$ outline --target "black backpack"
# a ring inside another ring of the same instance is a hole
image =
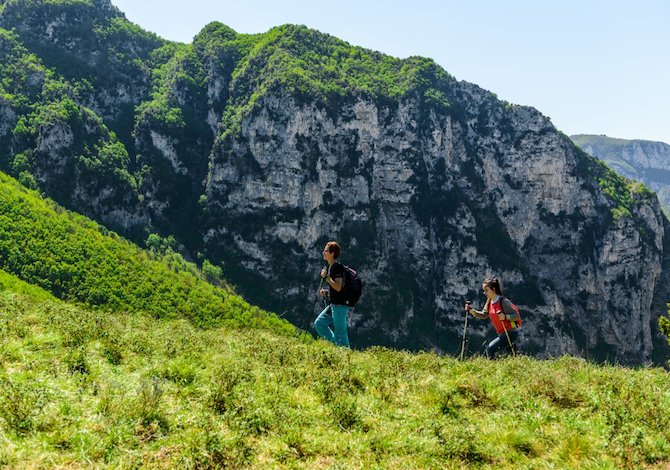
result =
[[[345,276],[344,279],[344,292],[347,306],[354,307],[362,295],[362,290],[363,286],[357,270],[350,266],[344,265]]]

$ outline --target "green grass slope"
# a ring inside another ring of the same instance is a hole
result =
[[[411,354],[378,348],[359,353],[336,348],[326,343],[281,337],[264,330],[200,329],[184,319],[154,319],[144,314],[105,313],[62,302],[0,270],[0,465],[12,468],[450,468],[616,468],[662,467],[670,465],[670,374],[660,369],[631,370],[610,366],[597,366],[569,357],[544,362],[522,357],[490,362],[479,358],[463,362],[430,354]]]
[[[50,201],[42,199],[36,192],[28,190],[6,175],[0,173],[0,267],[29,283],[47,290],[59,298],[118,312],[144,312],[158,318],[187,318],[198,326],[209,327],[223,325],[250,328],[267,328],[281,334],[297,334],[295,327],[271,314],[250,305],[228,289],[216,287],[207,282],[195,267],[184,262],[168,265],[86,218],[64,210]]]

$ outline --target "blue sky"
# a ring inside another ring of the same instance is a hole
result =
[[[513,103],[533,106],[552,119],[555,126],[567,134],[585,133],[670,142],[670,1],[666,0],[564,0],[560,2],[544,0],[478,0],[410,1],[342,0],[327,2],[296,0],[292,1],[136,0],[111,0],[131,21],[167,39],[188,42],[210,21],[221,21],[240,33],[259,33],[281,24],[302,24],[343,39],[350,43],[402,58],[413,55],[429,56],[458,79],[469,81],[496,93],[498,97]]]

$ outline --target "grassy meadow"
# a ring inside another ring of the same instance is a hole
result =
[[[156,319],[147,314],[109,313],[67,303],[0,271],[0,465],[15,468],[460,468],[466,465],[478,468],[666,468],[670,463],[670,374],[658,368],[629,369],[595,365],[573,358],[539,361],[527,357],[509,358],[494,362],[474,358],[464,362],[427,353],[415,354],[379,348],[353,352],[306,338],[278,336],[269,331],[220,328],[201,329],[184,319]]]

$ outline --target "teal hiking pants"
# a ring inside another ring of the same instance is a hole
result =
[[[315,328],[319,336],[339,346],[350,347],[349,342],[347,328],[347,319],[349,307],[345,305],[334,305],[330,304],[320,313],[315,321]]]

